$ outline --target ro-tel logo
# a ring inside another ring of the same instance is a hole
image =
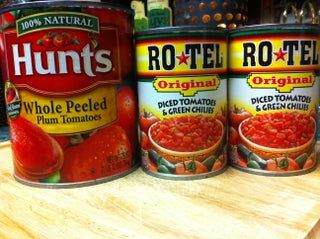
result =
[[[157,92],[164,93],[179,93],[183,96],[187,97],[196,95],[199,91],[213,91],[218,89],[220,84],[220,79],[218,75],[203,75],[199,76],[190,76],[168,77],[159,77],[155,79],[153,85]]]
[[[274,66],[304,66],[319,65],[319,57],[320,53],[319,48],[319,41],[315,40],[308,40],[304,39],[298,40],[284,40],[274,39],[274,41],[265,40],[256,42],[243,42],[243,67],[250,67],[261,66],[265,67]]]
[[[197,42],[191,43],[184,43],[180,41],[175,42],[171,44],[160,44],[148,45],[147,49],[148,53],[148,70],[151,71],[165,72],[169,70],[171,74],[175,75],[181,72],[189,73],[195,70],[199,71],[204,70],[221,68],[225,67],[224,60],[225,48],[222,49],[221,43],[204,42],[202,43]]]

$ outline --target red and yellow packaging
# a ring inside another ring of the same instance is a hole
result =
[[[62,187],[76,185],[86,185],[113,179],[128,173],[136,167],[137,127],[136,114],[137,106],[133,72],[133,45],[132,14],[130,10],[108,4],[80,1],[71,1],[69,5],[62,1],[48,2],[34,2],[26,4],[13,4],[3,9],[2,14],[1,49],[3,79],[5,83],[5,92],[14,160],[14,175],[21,182],[33,185],[42,186]]]
[[[229,96],[229,157],[232,164],[238,168],[250,172],[266,175],[296,175],[312,171],[316,165],[316,153],[315,149],[317,126],[317,110],[319,102],[320,39],[320,27],[311,25],[269,25],[263,26],[248,27],[232,31],[230,35],[229,56],[230,73],[228,90]]]
[[[141,156],[143,169],[150,174],[161,178],[183,180],[204,178],[216,175],[224,171],[226,167],[226,118],[227,96],[227,40],[226,31],[220,31],[215,29],[194,27],[173,27],[143,31],[137,34],[136,45],[140,126]]]

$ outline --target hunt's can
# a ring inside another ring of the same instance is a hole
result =
[[[266,175],[282,176],[296,175],[311,172],[316,166],[316,153],[317,111],[319,100],[320,42],[320,27],[313,25],[293,25],[265,25],[246,27],[231,31],[229,51],[230,67],[228,108],[229,116],[229,157],[233,166],[244,171]]]
[[[11,144],[13,152],[14,175],[17,180],[28,185],[51,187],[67,187],[89,185],[107,181],[127,174],[137,167],[136,149],[137,145],[137,106],[133,65],[133,14],[130,9],[109,3],[103,3],[99,1],[22,1],[14,1],[1,7],[1,58],[7,110],[11,134]]]
[[[227,38],[226,31],[220,31],[212,28],[188,27],[174,27],[149,30],[138,33],[136,40],[137,74],[138,78],[139,115],[140,129],[141,157],[144,171],[154,176],[169,179],[196,179],[209,177],[221,173],[226,167],[226,118],[227,96]]]

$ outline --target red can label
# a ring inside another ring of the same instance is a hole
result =
[[[130,14],[123,10],[108,8],[80,8],[65,10],[24,9],[18,12],[3,13],[3,17],[11,13],[15,17],[14,21],[4,27],[1,37],[2,51],[2,67],[6,90],[7,109],[11,133],[11,142],[14,156],[15,176],[23,181],[35,183],[79,183],[104,178],[127,171],[134,166],[134,154],[137,140],[136,131],[136,96],[133,88],[132,65],[132,30]],[[116,22],[112,21],[111,15],[120,19]],[[125,58],[125,63],[120,62]]]

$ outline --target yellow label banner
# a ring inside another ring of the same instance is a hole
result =
[[[298,88],[308,88],[313,86],[316,80],[316,75],[312,72],[284,72],[280,73],[253,73],[248,76],[247,82],[251,88],[256,89],[275,89],[281,93],[290,93],[293,89]]]
[[[179,93],[183,96],[193,96],[202,91],[213,91],[218,89],[220,85],[220,79],[218,75],[207,75],[203,76],[192,76],[170,77],[160,77],[156,78],[153,84],[154,88],[159,92],[164,93]]]
[[[22,103],[21,116],[26,118],[43,129],[46,132],[50,134],[71,134],[90,131],[111,123],[117,119],[117,114],[116,89],[112,86],[104,86],[82,95],[65,98],[54,98],[43,96],[35,95],[30,92],[22,89],[19,93],[20,93]]]

